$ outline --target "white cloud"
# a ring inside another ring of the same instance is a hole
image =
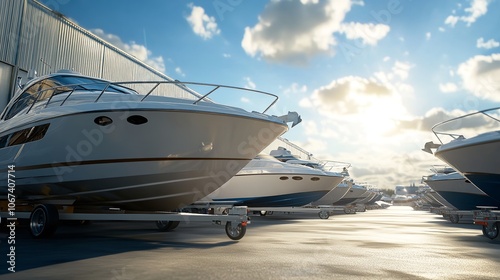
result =
[[[448,16],[445,20],[445,24],[449,25],[449,26],[453,27],[460,21],[464,22],[468,26],[475,22],[478,18],[486,14],[488,10],[488,5],[490,2],[490,0],[472,0],[471,6],[464,9],[465,15],[461,16],[452,15]]]
[[[446,18],[444,23],[451,26],[452,27],[454,27],[458,21],[460,19],[456,16],[451,16],[451,15]]]
[[[256,84],[252,81],[250,77],[244,77],[245,83],[246,81],[245,88],[252,89],[256,89]]]
[[[389,135],[393,135],[398,121],[409,114],[403,102],[403,97],[413,95],[413,87],[403,81],[409,77],[410,64],[396,61],[391,71],[374,73],[372,77],[347,76],[332,81],[328,84],[313,90],[311,95],[300,100],[299,105],[303,108],[311,109],[323,116],[324,120],[333,120],[328,126],[323,125],[321,131],[327,128],[335,131],[339,136],[335,140],[352,146],[359,145],[364,145],[365,137],[369,135],[371,143],[383,143]]]
[[[302,85],[302,86],[297,83],[292,83],[289,87],[284,89],[283,92],[286,95],[294,94],[299,93],[306,93],[308,88],[307,87],[306,85]]]
[[[500,46],[500,43],[496,41],[493,39],[491,39],[485,42],[483,38],[481,37],[477,40],[476,47],[479,48],[483,48],[488,49],[495,48]]]
[[[175,72],[179,75],[183,77],[185,77],[185,74],[180,67],[176,67],[175,70]]]
[[[126,52],[159,71],[164,73],[166,69],[164,61],[162,56],[152,56],[152,51],[148,50],[146,46],[138,44],[132,40],[130,43],[124,43],[119,36],[112,34],[105,33],[102,29],[92,29],[91,32],[97,36],[108,42],[118,48]]]
[[[385,37],[390,31],[390,27],[386,25],[382,24],[373,24],[371,23],[367,24],[355,22],[348,22],[350,23],[345,23],[340,26],[339,34],[345,34],[346,38],[351,40],[360,39],[362,40],[363,44],[368,45],[376,45],[378,41]]]
[[[404,62],[396,61],[392,69],[393,73],[398,76],[403,80],[407,79],[409,74],[409,71],[412,67],[412,65],[408,63]]]
[[[430,40],[431,38],[431,34],[432,33],[428,32],[425,34],[426,40]]]
[[[231,58],[231,55],[227,53],[223,53],[223,57],[226,58]]]
[[[240,100],[241,102],[246,103],[251,103],[250,99],[245,97],[241,97]]]
[[[457,72],[462,79],[463,87],[479,98],[491,100],[496,102],[500,101],[500,77],[500,54],[493,54],[489,56],[478,55],[471,58],[465,62],[459,65]]]
[[[449,82],[444,84],[439,84],[439,88],[441,92],[448,93],[456,92],[458,90],[458,86],[456,84]]]
[[[498,122],[482,114],[475,114],[468,117],[460,118],[461,117],[478,111],[476,109],[464,111],[464,110],[455,109],[451,111],[446,111],[444,108],[436,107],[427,111],[423,117],[415,117],[405,120],[399,121],[398,126],[399,130],[415,130],[431,132],[433,127],[435,132],[443,132],[463,135],[467,138],[490,130],[498,126]],[[451,137],[444,135],[444,137],[439,137],[445,142],[452,140]],[[458,118],[455,122],[454,118]]]
[[[188,22],[192,28],[193,32],[204,39],[209,39],[216,35],[220,33],[220,30],[217,25],[215,18],[207,15],[202,7],[196,6],[191,3],[189,6],[192,10],[190,15],[186,18]]]
[[[343,23],[345,16],[350,10],[352,5],[362,5],[360,1],[353,2],[346,0],[310,1],[290,1],[274,0],[269,3],[259,17],[259,21],[254,27],[246,27],[243,39],[241,44],[246,53],[252,56],[258,56],[270,61],[287,62],[294,64],[303,64],[316,55],[323,54],[334,55],[334,48],[338,43],[333,33],[344,33],[348,39],[361,39],[364,44],[374,45],[388,33],[389,27],[382,24]]]

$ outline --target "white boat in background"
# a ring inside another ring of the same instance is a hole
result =
[[[201,201],[209,200],[222,202],[227,201],[239,205],[244,205],[250,207],[280,207],[303,206],[317,200],[322,197],[340,183],[343,179],[342,174],[332,173],[326,173],[321,170],[307,167],[300,165],[286,163],[278,160],[271,156],[265,155],[259,155],[254,159],[239,172],[221,187]]]
[[[500,206],[497,202],[478,188],[462,175],[451,168],[434,168],[430,169],[436,173],[425,177],[422,180],[457,210],[477,210],[477,206]]]
[[[351,189],[353,185],[352,181],[349,180],[344,178],[341,183],[340,183],[333,189],[324,196],[318,200],[311,203],[314,206],[325,205],[329,205],[327,206],[333,205],[337,202],[344,198]]]
[[[352,181],[348,183],[351,184],[351,187],[347,193],[339,200],[333,203],[332,204],[336,206],[344,206],[353,204],[360,200],[365,198],[368,194],[367,193],[367,189],[364,185],[357,184]]]
[[[499,107],[469,114],[443,122],[435,125],[432,130],[441,143],[433,146],[437,148],[434,155],[455,169],[493,199],[500,202],[500,133],[499,126],[500,122]],[[444,144],[441,138],[444,136],[451,137],[452,141]],[[450,133],[448,127],[454,128],[453,132],[459,127],[462,134],[458,133]],[[464,137],[465,133],[474,131],[474,136],[468,138]],[[488,132],[477,134],[477,131],[484,127]],[[474,126],[474,130],[468,130],[466,129]],[[478,123],[484,124],[481,126],[474,125]]]
[[[431,206],[438,207],[445,207],[451,209],[456,210],[456,208],[440,195],[435,191],[431,189],[431,190],[426,192],[425,195],[425,196],[431,205]]]
[[[270,116],[264,113],[248,112],[239,108],[217,104],[207,99],[210,93],[225,86],[205,84],[212,90],[204,95],[197,95],[183,83],[170,81],[115,83],[68,72],[59,72],[31,80],[14,96],[1,115],[0,124],[0,180],[7,182],[7,168],[15,169],[16,195],[19,201],[80,206],[93,205],[116,207],[123,209],[157,211],[171,211],[192,203],[212,192],[229,180],[277,137],[288,130],[287,121],[293,119],[295,124],[301,121],[296,112],[282,117]],[[166,93],[176,90],[194,96],[194,100],[168,97]],[[138,93],[131,87],[143,89]],[[229,90],[248,90],[233,87]]]
[[[290,151],[280,146],[277,150],[271,150],[270,155],[279,160],[287,163],[301,165],[316,169],[321,170],[327,174],[334,176],[342,175],[344,177],[342,181],[332,188],[333,189],[319,199],[310,204],[314,206],[325,205],[331,205],[343,198],[352,187],[352,182],[346,179],[349,175],[348,169],[351,165],[349,163],[329,160],[317,161],[296,158],[298,157],[292,155]]]

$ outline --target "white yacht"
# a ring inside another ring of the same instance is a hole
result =
[[[355,183],[352,180],[348,183],[352,186],[351,187],[345,195],[339,200],[335,202],[333,202],[333,205],[341,206],[350,205],[359,201],[363,199],[368,195],[368,191],[366,187],[362,185]]]
[[[314,206],[325,205],[332,205],[344,197],[352,188],[352,181],[348,181],[349,173],[347,169],[350,167],[350,163],[329,160],[321,161],[315,161],[307,159],[301,159],[296,156],[292,155],[292,152],[283,147],[278,147],[278,149],[270,151],[270,155],[281,161],[292,164],[297,164],[321,170],[326,173],[331,173],[333,177],[341,174],[344,178],[342,181],[332,188],[329,192],[319,199],[310,204]],[[339,172],[335,172],[334,170],[339,170]]]
[[[454,168],[485,193],[497,201],[500,201],[500,130],[498,130],[500,122],[499,112],[500,107],[489,109],[469,114],[440,123],[435,125],[432,130],[441,143],[436,145],[435,156]],[[451,126],[453,128],[460,127],[460,133],[452,133],[448,131]],[[440,139],[446,136],[452,138],[452,141],[445,143]],[[465,133],[473,131],[475,136],[468,138],[464,137]],[[485,128],[487,132],[476,134],[481,128]],[[483,126],[478,127],[475,123],[482,123]]]
[[[341,174],[331,172],[327,174],[321,170],[294,164],[285,163],[278,160],[271,156],[265,155],[259,155],[220,188],[207,196],[206,200],[221,201],[230,201],[238,205],[243,205],[251,207],[278,207],[303,206],[317,200],[322,197],[340,183],[344,179]]]
[[[265,111],[260,113],[214,103],[206,97],[223,85],[209,85],[212,90],[203,96],[194,92],[184,84],[176,81],[115,83],[64,71],[31,80],[14,96],[0,116],[0,180],[7,183],[7,167],[11,168],[15,174],[17,200],[72,205],[100,205],[132,210],[171,211],[195,202],[221,186],[246,165],[263,149],[288,129],[286,122],[292,118],[295,124],[301,121],[296,112],[280,117],[266,115]],[[183,91],[195,99],[165,97],[172,90]],[[232,90],[249,90],[232,87],[228,87]]]
[[[434,174],[424,177],[423,181],[457,210],[476,210],[478,206],[497,206],[498,203],[473,184],[461,174],[452,169],[446,168],[436,168],[434,167],[430,170],[434,171]]]

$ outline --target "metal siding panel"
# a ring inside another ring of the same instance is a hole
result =
[[[83,74],[114,81],[149,80],[174,80],[169,77],[157,71],[134,57],[115,47],[84,29],[76,25],[61,15],[52,11],[35,0],[28,0],[24,17],[22,21],[20,41],[18,53],[18,67],[27,70],[34,68],[41,75],[61,69],[68,69],[77,71]],[[160,94],[167,96],[194,99],[193,95],[179,87],[170,85],[165,87]],[[2,7],[9,7],[12,11],[14,3],[23,3],[18,0],[10,0],[2,3]],[[16,6],[17,10],[18,24],[23,10]],[[2,9],[3,13],[8,9]]]
[[[57,69],[67,69],[76,71],[88,76],[99,77],[100,75],[100,62],[103,50],[102,44],[86,34],[75,28],[71,23],[61,22],[59,25],[60,38],[57,45],[58,51],[56,63]]]
[[[24,5],[23,2],[25,1],[13,0],[2,0],[0,3],[0,61],[6,62],[10,64],[15,64],[15,60],[17,49],[18,42],[19,38],[19,31],[21,22],[22,10]]]
[[[40,75],[50,73],[54,55],[54,47],[57,43],[58,38],[57,23],[51,16],[41,10],[39,6],[35,6],[30,3],[26,9],[26,13],[23,19],[18,57],[19,57],[18,66],[24,69],[35,69]],[[41,62],[42,58],[46,64]]]

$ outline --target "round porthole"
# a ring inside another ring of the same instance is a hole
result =
[[[314,181],[318,181],[321,179],[318,177],[312,177],[311,180]]]
[[[278,179],[283,180],[287,180],[290,179],[286,176],[282,176]]]
[[[94,123],[101,126],[106,126],[112,123],[113,122],[111,118],[104,116],[100,116],[94,119]]]
[[[148,119],[142,116],[138,115],[135,115],[128,117],[127,120],[129,123],[136,125],[140,125],[148,122]]]
[[[295,180],[301,180],[304,179],[300,176],[293,176],[292,179]]]

